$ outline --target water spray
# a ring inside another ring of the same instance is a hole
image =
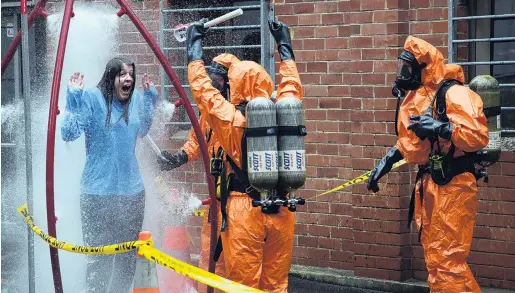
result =
[[[33,211],[33,186],[32,163],[32,157],[31,114],[31,109],[30,98],[31,94],[30,73],[29,45],[28,28],[29,30],[28,15],[28,9],[27,0],[21,0],[20,5],[21,18],[22,52],[22,75],[25,127],[25,152],[26,182],[27,201],[29,209]],[[29,293],[35,293],[35,272],[34,249],[34,235],[30,229],[28,229],[28,275]]]
[[[240,8],[235,10],[214,19],[205,23],[204,24],[204,28],[208,28],[214,26],[215,26],[221,23],[242,15],[244,11]],[[174,36],[178,42],[184,42],[186,39],[186,34],[187,28],[192,24],[180,24],[175,27],[173,32]]]

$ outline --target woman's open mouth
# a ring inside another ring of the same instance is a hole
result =
[[[123,85],[122,88],[122,94],[128,95],[129,94],[131,89],[131,85]]]

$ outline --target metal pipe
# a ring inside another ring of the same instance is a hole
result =
[[[270,37],[270,33],[266,29],[268,24],[265,24],[265,30],[268,37],[267,40],[268,44],[267,46],[269,56],[268,61],[268,70],[275,84],[276,81],[275,62],[274,54],[276,49],[276,44],[274,39]],[[270,1],[268,1],[268,18],[274,20],[272,19],[275,19],[274,2],[270,3]],[[262,33],[266,33],[263,30]]]
[[[176,9],[165,9],[162,11],[166,13],[187,12],[208,11],[232,10],[236,8],[244,9],[248,10],[255,9],[260,9],[260,5],[248,5],[244,6],[239,6],[219,7],[206,7],[196,8]]]
[[[182,70],[184,69],[188,69],[188,66],[182,66],[178,65],[176,66],[172,65],[173,70],[174,69],[178,69]],[[211,66],[207,65],[204,67],[207,69],[211,68]]]
[[[261,28],[261,25],[242,25],[240,26],[219,26],[211,27],[210,30],[238,30],[243,29],[257,29]]]
[[[501,132],[501,137],[504,138],[510,138],[510,140],[514,140],[512,139],[515,138],[515,129],[502,129]]]
[[[14,92],[14,96],[15,98],[14,101],[16,105],[22,98],[21,95],[21,81],[20,74],[21,76],[20,67],[20,53],[17,49],[14,55],[14,87],[15,85]],[[16,28],[16,30],[20,30],[18,23],[18,15],[14,13],[13,17],[14,21],[14,28]],[[15,138],[14,138],[10,141],[14,142],[13,145],[16,145]],[[2,146],[4,145],[3,143]]]
[[[169,88],[173,87],[173,85],[164,85],[165,88]],[[191,86],[189,85],[180,85],[185,88],[189,88]]]
[[[511,41],[515,41],[515,37],[503,37],[499,38],[484,38],[472,39],[454,40],[451,42],[456,43],[461,43],[480,42],[500,42]]]
[[[166,0],[159,0],[159,28],[160,26],[159,34],[159,38],[160,46],[161,48],[165,47],[165,43],[164,32],[165,32],[164,17],[163,11],[165,8],[164,1],[168,1]],[[163,67],[160,67],[161,87],[161,99],[166,100],[168,99],[168,96],[169,92],[165,86],[167,82],[165,75],[165,73]]]
[[[260,28],[261,26],[260,35],[260,62],[263,67],[265,66],[265,62],[266,58],[265,54],[266,50],[266,46],[264,46],[265,42],[265,36],[264,32],[266,27],[268,24],[268,20],[263,17],[264,12],[263,5],[264,7],[266,1],[261,1],[260,14]]]
[[[515,110],[515,107],[501,107],[501,111],[504,110],[511,111]]]
[[[453,41],[454,39],[454,20],[453,22],[455,9],[454,2],[454,0],[449,0],[448,19],[448,63],[454,63],[454,45]]]
[[[166,122],[163,124],[168,125],[189,125],[192,123],[188,122],[177,122],[174,121],[170,122]]]
[[[454,17],[453,20],[456,21],[468,20],[483,19],[496,19],[511,18],[515,18],[515,14],[501,14],[499,15],[488,15],[474,16],[458,17]]]
[[[504,84],[499,84],[499,87],[515,87],[515,83],[506,83]],[[466,84],[462,84],[464,85],[462,86],[469,87],[469,84],[465,83]]]
[[[270,36],[268,20],[274,19],[274,15],[273,4],[269,0],[261,1],[260,21],[261,20],[260,24],[261,28],[260,34],[261,56],[261,64],[267,71],[275,84],[275,62],[274,58],[275,44],[275,40],[271,39]]]
[[[2,2],[1,5],[1,9],[10,8],[14,7],[15,8],[21,7],[20,6],[20,2],[16,2],[12,1],[14,2]],[[34,4],[34,1],[27,1],[27,4],[30,6]]]
[[[3,75],[8,66],[12,59],[21,41],[21,31],[18,32],[14,39],[8,48],[1,62],[1,75]],[[32,27],[34,21],[37,16],[45,17],[48,14],[42,9],[45,7],[47,0],[38,0],[38,1],[33,10],[28,17],[28,28]]]
[[[216,189],[214,184],[214,180],[208,172],[210,169],[207,143],[206,143],[194,111],[183,87],[182,87],[179,79],[169,64],[165,56],[154,39],[134,12],[130,7],[125,0],[116,0],[119,5],[125,10],[124,12],[134,24],[156,56],[163,67],[170,80],[173,84],[183,102],[186,112],[190,119],[198,141],[206,173],[206,180],[208,185],[208,189],[211,200],[210,211],[211,234],[210,245],[210,250],[209,271],[214,273],[215,266],[213,258],[217,242],[218,214],[216,195]]]
[[[16,143],[3,143],[3,142],[0,144],[2,148],[7,147],[16,147]]]
[[[23,94],[24,108],[25,140],[25,161],[27,204],[30,211],[33,211],[33,190],[32,149],[31,126],[31,106],[30,99],[31,95],[30,74],[29,38],[28,11],[27,0],[21,0],[20,3],[21,23],[22,65],[22,76]],[[34,235],[30,228],[27,228],[28,242],[28,277],[29,293],[35,293],[35,288],[34,243]]]
[[[242,49],[257,48],[261,48],[261,45],[241,45],[239,46],[232,45],[228,46],[214,46],[204,47],[203,49],[207,50],[226,49]],[[162,49],[166,51],[179,51],[186,50],[186,47],[166,47]]]
[[[243,25],[241,26],[215,26],[210,28],[209,30],[227,30],[231,29],[235,30],[240,29],[258,29],[262,26],[260,25]],[[163,31],[168,32],[172,32],[176,30],[174,29],[169,28],[167,29],[163,29]]]
[[[73,0],[66,0],[65,3],[63,18],[57,50],[51,92],[49,114],[47,140],[46,173],[46,190],[47,218],[48,232],[50,236],[57,237],[56,232],[55,200],[54,195],[54,169],[55,147],[56,117],[58,114],[58,102],[62,72],[70,23],[73,12]],[[56,248],[50,247],[50,258],[51,258],[55,292],[62,293],[63,291],[59,262],[58,251]]]
[[[454,64],[463,65],[504,65],[515,64],[515,60],[510,60],[508,61],[486,61],[468,62],[457,62]]]

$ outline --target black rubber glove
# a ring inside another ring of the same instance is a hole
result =
[[[280,57],[282,61],[287,60],[295,60],[294,54],[293,52],[290,33],[287,25],[277,20],[275,21],[269,19],[269,27],[270,31],[276,42],[278,46],[278,50]]]
[[[411,125],[406,129],[413,130],[417,136],[422,139],[429,137],[436,137],[438,136],[445,139],[450,140],[452,133],[453,128],[453,124],[448,122],[441,122],[428,115],[415,115],[410,117]]]
[[[393,165],[403,159],[402,153],[395,147],[391,148],[387,154],[381,159],[377,166],[373,169],[368,181],[367,189],[373,191],[374,193],[379,191],[378,181],[392,169]]]
[[[204,24],[208,19],[204,19],[193,23],[188,27],[187,32],[187,53],[188,63],[192,61],[198,60],[202,60],[203,56],[202,40],[209,28],[204,28]]]
[[[164,158],[158,157],[158,161],[160,168],[161,171],[169,171],[178,167],[179,167],[188,162],[188,157],[186,153],[182,150],[179,151],[179,152],[173,155],[169,153],[166,151],[162,151],[161,153]]]

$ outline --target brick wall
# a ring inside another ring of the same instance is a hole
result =
[[[396,59],[409,28],[410,13],[407,5],[403,6],[396,1],[280,1],[276,1],[276,13],[284,21],[293,26],[297,61],[306,94],[305,101],[307,125],[310,132],[307,137],[308,173],[310,177],[300,195],[308,197],[338,185],[367,171],[375,166],[373,158],[381,157],[386,151],[386,147],[395,144],[393,124],[396,100],[391,97],[391,85],[395,77]],[[356,185],[344,191],[325,196],[308,203],[305,209],[297,214],[298,220],[294,263],[326,266],[352,270],[359,276],[398,280],[403,280],[411,277],[411,253],[410,240],[405,217],[409,200],[408,186],[410,175],[403,167],[403,172],[394,174],[388,178],[390,185],[383,185],[381,193],[372,197],[363,185]]]

